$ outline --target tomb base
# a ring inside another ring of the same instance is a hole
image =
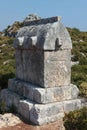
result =
[[[68,100],[75,99],[78,97],[79,91],[76,85],[71,84],[66,86],[67,85],[63,86],[60,86],[56,87],[58,86],[51,88],[53,87],[49,88],[42,88],[36,85],[30,84],[32,83],[21,81],[23,80],[19,80],[15,78],[13,79],[9,79],[8,84],[8,89],[12,91],[13,91],[21,96],[22,96],[37,103],[43,104],[57,102]]]
[[[45,93],[44,91],[46,90],[41,88],[37,87],[34,86],[29,83],[25,83],[25,82],[14,79],[10,79],[9,81],[9,85],[8,89],[3,89],[1,92],[0,97],[1,101],[3,101],[5,102],[7,107],[9,107],[12,105],[14,105],[15,106],[17,111],[21,116],[27,120],[32,122],[33,124],[40,125],[46,124],[57,121],[58,120],[64,117],[64,113],[67,113],[71,111],[79,109],[86,105],[85,100],[86,99],[78,98],[78,89],[73,85],[67,86],[63,86],[54,88],[49,88],[45,89],[47,90]],[[56,95],[57,97],[55,101],[55,96],[51,97],[48,96],[48,99],[50,100],[46,100],[47,98],[47,97],[43,100],[41,100],[43,96],[44,97],[48,95],[47,93],[46,95],[47,91],[49,93],[49,96],[51,94],[51,96],[56,94],[54,94],[54,93],[56,90],[57,88],[57,93],[61,93],[60,94],[59,96],[58,94]],[[53,89],[53,92],[52,90],[50,94],[50,89]],[[20,91],[22,90],[21,94],[19,93],[19,89]],[[26,92],[26,96],[25,97],[24,92]],[[64,95],[65,92],[68,96]],[[21,88],[24,87],[25,89]],[[36,91],[36,93],[33,92]],[[31,96],[29,94],[30,92]],[[31,97],[33,98],[28,98]],[[67,88],[67,92],[66,90]],[[76,92],[75,90],[76,88]],[[74,89],[74,93],[73,91]],[[60,99],[59,98],[60,95]],[[36,96],[36,100],[35,98]],[[28,87],[25,87],[26,86]],[[59,92],[58,91],[59,89]],[[72,96],[69,96],[70,95]],[[64,98],[65,97],[67,98]],[[39,98],[41,99],[38,99]]]

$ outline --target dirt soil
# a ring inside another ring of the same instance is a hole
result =
[[[54,124],[42,126],[35,126],[29,125],[25,123],[22,123],[18,124],[14,126],[10,126],[5,128],[1,128],[0,130],[65,130],[61,128],[62,129],[59,128],[57,124]]]

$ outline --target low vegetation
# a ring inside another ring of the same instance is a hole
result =
[[[8,82],[8,79],[15,76],[15,65],[14,54],[13,41],[14,39],[10,37],[0,37],[0,89],[6,88],[8,85],[7,86]]]
[[[78,60],[78,64],[77,64],[73,66],[72,67],[71,79],[72,83],[77,85],[80,91],[79,95],[83,97],[87,98],[87,32],[79,32],[81,31],[75,28],[74,29],[68,28],[68,30],[71,36],[73,44],[72,55],[72,60],[73,62],[77,62]],[[82,108],[82,109],[71,112],[65,115],[64,120],[64,125],[66,129],[67,130],[87,130],[87,108],[85,107],[86,108]]]
[[[78,61],[79,63],[79,64],[72,66],[72,76],[71,77],[72,83],[77,85],[80,90],[80,95],[86,97],[87,97],[87,88],[86,90],[87,82],[87,42],[83,41],[85,42],[79,42],[73,43],[72,56],[73,54],[72,61],[74,62]]]
[[[17,108],[12,104],[9,108],[9,110],[6,106],[6,103],[4,102],[0,102],[0,114],[11,113],[17,113]]]
[[[70,34],[72,41],[76,42],[85,41],[87,42],[87,32],[83,32],[76,28],[69,28],[67,27],[68,30]]]
[[[67,113],[66,116],[64,118],[64,125],[66,129],[67,130],[87,130],[87,108],[85,107],[79,110],[76,110],[72,112],[71,111],[68,115]]]

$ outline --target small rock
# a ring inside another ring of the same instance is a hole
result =
[[[4,60],[3,65],[9,64],[10,61],[8,60],[6,61],[5,62]]]
[[[71,66],[78,65],[79,63],[79,61],[75,61],[77,62],[71,62]]]
[[[12,113],[8,113],[3,115],[0,114],[0,128],[9,126],[13,126],[17,124],[22,122],[18,116],[12,114]]]
[[[6,46],[6,44],[2,44],[0,47],[2,47]]]
[[[82,51],[81,54],[83,57],[87,57],[86,56]]]
[[[37,15],[35,14],[31,14],[27,16],[24,21],[25,22],[36,20],[42,19]]]
[[[80,42],[84,42],[81,38],[79,41]]]

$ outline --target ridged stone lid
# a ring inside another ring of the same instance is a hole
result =
[[[60,21],[60,17],[53,17],[51,18],[47,18],[38,20],[30,21],[24,23],[24,27],[21,28],[18,32],[16,38],[14,42],[14,47],[17,49],[32,49],[34,48],[42,50],[48,50],[53,51],[51,50],[66,49],[70,49],[72,48],[72,44],[71,39],[67,30],[61,23]]]

